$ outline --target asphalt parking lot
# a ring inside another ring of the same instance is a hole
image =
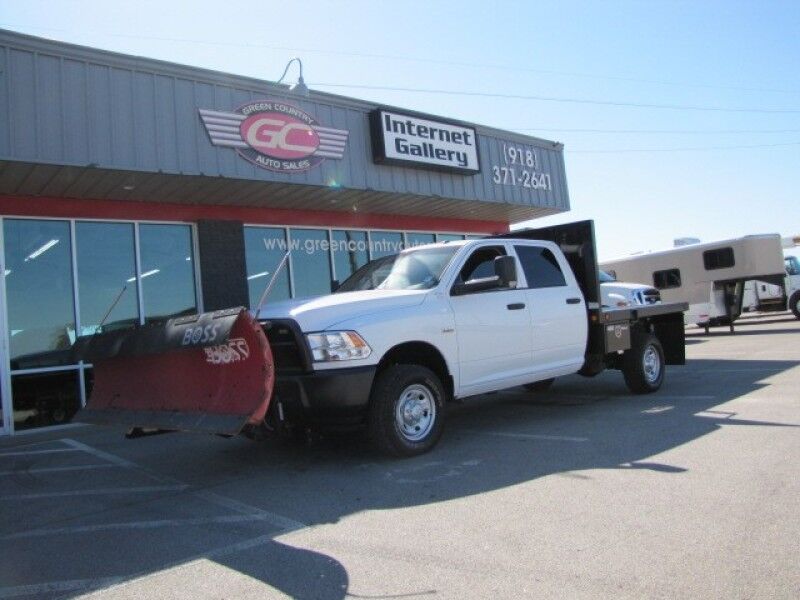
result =
[[[358,440],[318,440],[308,445],[173,434],[126,441],[118,430],[83,426],[42,434],[23,435],[0,442],[0,599],[93,596],[108,598],[368,598],[673,597],[799,598],[800,589],[800,323],[789,314],[742,318],[733,337],[723,330],[688,329],[687,366],[669,368],[663,390],[650,396],[629,396],[620,374],[611,372],[590,380],[572,376],[557,382],[551,392],[534,397],[517,389],[482,397],[452,409],[444,439],[432,453],[410,460],[384,460]]]

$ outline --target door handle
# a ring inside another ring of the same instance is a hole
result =
[[[579,304],[581,301],[581,299],[579,298],[570,298],[566,299],[566,301],[567,304]]]
[[[510,310],[520,310],[525,308],[525,304],[523,303],[513,303],[507,305],[507,309]]]

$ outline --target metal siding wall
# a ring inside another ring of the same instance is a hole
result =
[[[37,121],[35,101],[36,95],[35,68],[35,58],[32,52],[19,51],[12,49],[10,53],[9,70],[9,88],[11,103],[11,110],[9,116],[12,133],[11,144],[12,155],[24,159],[32,159],[38,156],[37,138],[36,140]]]
[[[158,170],[160,164],[159,155],[161,146],[156,129],[154,75],[148,73],[134,72],[132,76],[133,86],[133,122],[138,152],[136,158],[136,167],[151,171]]]
[[[340,100],[282,97],[313,115],[324,126],[349,130],[347,148],[343,160],[329,160],[308,172],[294,175],[275,173],[255,166],[239,157],[233,149],[212,146],[198,114],[199,107],[229,112],[250,101],[267,98],[282,98],[271,90],[224,83],[243,79],[208,73],[206,80],[195,80],[197,70],[98,52],[94,59],[58,43],[27,39],[18,47],[8,41],[14,34],[0,32],[6,47],[0,46],[0,107],[8,107],[0,117],[0,158],[82,165],[91,163],[117,169],[219,176],[227,178],[323,185],[333,182],[346,188],[397,193],[569,209],[562,151],[543,142],[509,133],[508,140],[478,128],[482,172],[476,176],[373,164],[367,103],[339,104]],[[505,142],[536,148],[544,171],[551,174],[552,190],[548,192],[492,183],[492,165],[504,166],[501,145]],[[30,47],[48,49],[37,54]]]
[[[71,60],[64,60],[62,64],[62,91],[60,101],[63,107],[64,121],[65,128],[63,144],[64,155],[74,157],[78,162],[85,163],[90,162],[88,137],[89,133],[87,98],[87,71],[85,63]]]
[[[9,91],[9,85],[10,73],[7,48],[0,48],[0,112],[0,147],[0,154],[10,154],[11,150],[11,138],[10,125],[11,111]]]

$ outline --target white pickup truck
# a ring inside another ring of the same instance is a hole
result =
[[[524,384],[531,391],[544,390],[558,377],[575,373],[594,376],[606,368],[621,369],[628,387],[637,394],[657,391],[664,380],[665,365],[685,363],[683,316],[686,304],[657,304],[608,309],[601,306],[592,221],[586,221],[490,238],[436,244],[404,250],[379,277],[363,271],[344,283],[340,292],[323,297],[266,304],[259,311],[274,359],[276,379],[270,413],[282,423],[305,423],[341,428],[365,426],[374,444],[391,455],[410,456],[432,449],[442,435],[446,402]]]

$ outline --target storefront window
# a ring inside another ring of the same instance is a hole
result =
[[[335,267],[336,279],[341,282],[345,280],[359,268],[368,262],[368,242],[367,233],[363,231],[334,230],[332,233],[332,248]]]
[[[76,227],[76,244],[81,335],[92,335],[108,312],[103,328],[107,330],[135,325],[139,322],[138,300],[135,271],[134,225],[127,223],[77,222]]]
[[[194,274],[191,228],[187,225],[142,224],[139,229],[141,271],[140,276],[146,321],[162,320],[170,317],[197,312],[197,304]]]
[[[410,232],[406,234],[406,241],[407,239],[406,247],[412,247],[421,245],[430,244],[435,242],[435,235],[432,233],[426,233]]]
[[[374,231],[370,232],[371,248],[371,259],[398,253],[403,249],[403,237],[401,233],[397,232]]]
[[[297,249],[292,252],[292,261],[294,284],[294,297],[300,298],[323,295],[331,293],[330,246],[327,230],[313,229],[290,229],[290,235],[293,245]]]
[[[244,227],[247,275],[250,304],[250,308],[255,308],[267,285],[284,256],[287,250],[285,230],[280,228]],[[283,267],[267,299],[269,301],[283,300],[290,298],[288,265]]]
[[[74,370],[35,374],[15,375],[11,378],[12,386],[14,426],[16,431],[37,427],[63,424],[69,422],[80,407],[80,390],[78,382],[79,370]]]
[[[452,241],[456,241],[463,240],[465,236],[457,234],[437,234],[437,242]]]
[[[70,363],[68,350],[75,338],[74,301],[72,280],[70,227],[68,221],[9,219],[3,219],[5,262],[4,276],[6,287],[11,369],[35,368]]]

